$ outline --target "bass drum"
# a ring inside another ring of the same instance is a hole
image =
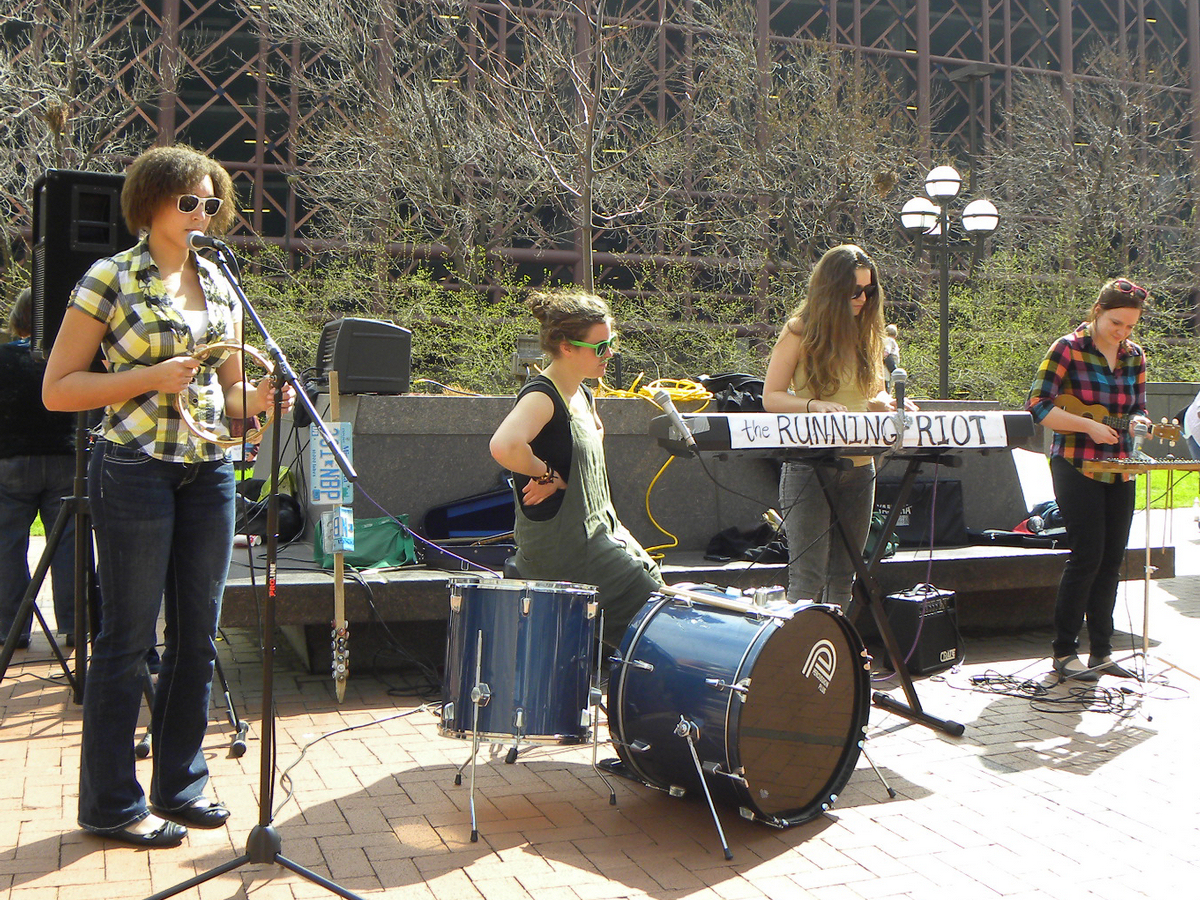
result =
[[[855,769],[869,714],[869,656],[852,626],[836,607],[780,603],[765,608],[724,598],[710,604],[655,594],[632,621],[611,667],[609,696],[610,730],[617,752],[627,768],[648,785],[673,792],[702,789],[688,740],[677,731],[682,719],[694,724],[695,749],[714,799],[737,807],[743,817],[782,827],[803,823],[829,809]]]
[[[450,605],[440,735],[469,741],[476,735],[485,742],[576,743],[590,740],[589,706],[597,620],[596,588],[568,583],[496,579],[483,581],[470,575],[450,579]],[[487,687],[487,701],[479,706],[477,723],[472,695],[477,685],[477,680]]]

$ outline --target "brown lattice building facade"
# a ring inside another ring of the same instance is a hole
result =
[[[40,117],[55,129],[55,115],[68,117],[69,138],[53,141],[24,167],[118,168],[140,144],[178,140],[205,150],[232,170],[244,205],[234,235],[255,236],[299,253],[329,247],[329,232],[316,229],[322,202],[297,187],[307,173],[296,140],[321,104],[297,88],[301,75],[322,58],[319,46],[274,34],[270,0],[9,0],[3,26],[11,72],[46,73],[46,85],[58,85],[62,110],[45,109]],[[878,72],[893,94],[893,110],[922,138],[926,160],[951,147],[959,158],[981,154],[1008,137],[1013,81],[1024,73],[1048,73],[1062,80],[1064,91],[1077,79],[1090,77],[1087,65],[1097,47],[1117,48],[1135,73],[1155,66],[1154,81],[1181,122],[1192,123],[1200,116],[1200,0],[756,0],[753,20],[762,64],[768,66],[797,42],[826,41],[867,70]],[[648,119],[665,119],[679,109],[678,76],[701,34],[689,32],[691,0],[625,0],[601,3],[613,25],[652,32],[658,47],[647,62],[660,76],[642,79],[638,104]],[[419,15],[458,19],[464,81],[487,41],[502,49],[514,28],[509,5],[562,17],[562,0],[467,0],[456,3],[397,3]],[[551,228],[503,249],[516,262],[539,260],[551,277],[571,279],[579,267],[578,234]],[[15,219],[27,207],[33,170],[9,177],[4,202]],[[48,107],[56,103],[45,94],[15,101]],[[436,256],[438,247],[410,248],[418,256]],[[36,138],[13,132],[8,140],[32,144]],[[651,257],[655,247],[636,248]],[[614,261],[601,253],[596,264]],[[387,32],[367,36],[387,41]]]

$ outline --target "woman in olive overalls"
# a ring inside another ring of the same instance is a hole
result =
[[[513,473],[516,498],[516,567],[522,579],[570,582],[597,586],[606,643],[618,645],[631,619],[663,582],[658,567],[616,517],[611,501],[603,445],[603,427],[596,412],[593,394],[583,381],[602,377],[617,341],[610,312],[604,300],[583,292],[532,293],[527,304],[541,324],[540,343],[552,360],[541,374],[528,380],[489,444],[494,459]]]

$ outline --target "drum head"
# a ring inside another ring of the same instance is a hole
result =
[[[738,677],[752,679],[737,725],[737,748],[751,801],[762,816],[791,825],[809,820],[827,809],[854,771],[869,712],[869,681],[863,647],[844,617],[823,606],[803,607],[765,642],[751,669]]]

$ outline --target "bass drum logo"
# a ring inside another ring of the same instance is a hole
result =
[[[802,670],[805,677],[813,678],[817,681],[819,693],[825,694],[832,681],[837,668],[837,654],[836,649],[832,642],[827,639],[822,639],[813,645]]]

